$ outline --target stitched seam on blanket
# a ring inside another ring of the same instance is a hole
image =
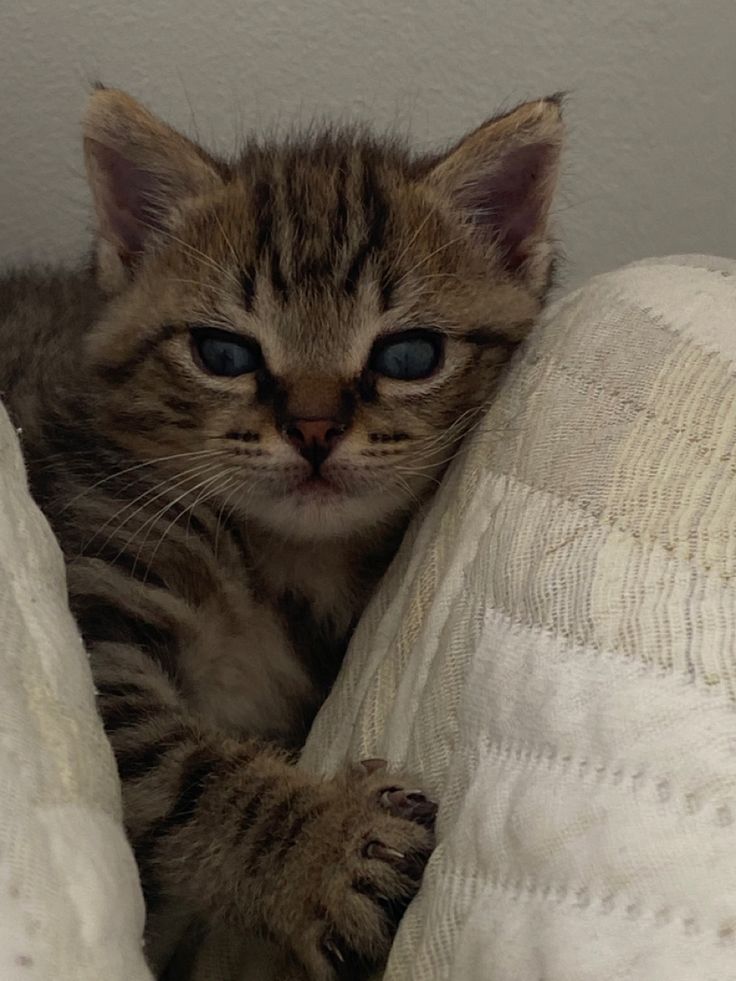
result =
[[[541,636],[565,638],[567,650],[594,651],[598,654],[634,663],[649,676],[679,678],[683,676],[644,661],[626,650],[614,647],[603,647],[593,639],[583,638],[560,626],[553,630],[546,625],[499,609],[509,623],[521,629],[531,629]],[[538,495],[554,504],[563,502],[584,519],[591,520],[591,516],[603,526],[621,531],[636,551],[645,554],[642,536],[635,536],[627,529],[605,521],[592,510],[583,508],[575,501],[530,485],[511,473],[496,471],[485,475],[476,488],[476,495],[482,495],[488,484],[493,484],[500,478],[513,483],[517,488]],[[479,594],[477,576],[474,567],[486,534],[473,538],[474,550],[463,554],[462,561],[458,566],[457,587],[447,601],[450,605],[459,594],[472,595],[478,602],[486,597]],[[652,540],[647,543],[655,549],[668,566],[686,564],[696,569],[705,580],[723,590],[729,578],[705,569],[690,557],[673,555],[659,542]],[[429,552],[421,556],[422,560],[416,562],[414,576],[406,582],[403,610],[417,602],[418,578],[427,559],[433,562],[438,550],[437,545],[432,545]],[[410,655],[414,645],[403,637],[403,619],[397,616],[390,647],[397,653],[397,671],[403,666]],[[433,533],[441,543],[448,531],[442,526],[454,523],[455,517],[446,513]],[[701,695],[717,698],[721,697],[718,693],[700,685],[697,689]],[[383,668],[379,659],[370,677],[370,683]],[[378,618],[386,614],[388,603],[377,611]],[[373,684],[367,684],[365,697],[370,697]],[[584,534],[595,527],[580,529]],[[434,658],[440,650],[436,645]],[[365,698],[360,703],[363,710]],[[475,503],[470,502],[466,511]]]
[[[561,640],[567,653],[575,651],[582,656],[592,653],[613,663],[620,659],[636,666],[637,672],[660,681],[669,680],[682,688],[696,684],[690,676],[664,667],[658,662],[649,662],[624,649],[612,646],[603,646],[593,638],[576,636],[570,631],[558,625],[554,629],[547,624],[513,614],[503,607],[488,607],[485,586],[480,591],[476,570],[468,570],[477,553],[477,549],[468,562],[463,565],[461,573],[463,579],[454,595],[461,593],[466,597],[473,596],[477,608],[484,608],[484,618],[495,613],[503,618],[510,626],[544,638]],[[720,692],[707,686],[697,685],[696,689],[701,697],[714,700],[729,712],[736,710],[731,700],[726,701]]]
[[[578,651],[582,655],[592,652],[613,662],[622,659],[635,665],[640,672],[650,678],[670,679],[679,685],[691,685],[690,679],[679,673],[645,661],[628,651],[614,647],[605,647],[588,638],[583,638],[559,626],[555,630],[548,626],[497,608],[497,612],[511,625],[519,629],[531,630],[535,635],[563,639],[566,652]],[[460,594],[474,597],[477,606],[487,598],[480,596],[474,567],[485,536],[481,535],[473,539],[473,551],[462,555],[462,562],[457,566],[459,576],[448,576],[448,581],[457,581],[456,589],[444,601],[452,606]],[[510,473],[496,472],[486,474],[477,486],[476,493],[482,495],[487,485],[495,482],[500,478],[511,482],[518,487],[557,503],[562,502],[568,504],[572,510],[589,520],[591,512],[579,507],[576,502],[531,486]],[[399,674],[414,650],[414,645],[403,637],[403,617],[396,616],[396,629],[392,632],[390,645],[396,659],[396,670]],[[405,582],[404,600],[400,608],[405,609],[416,603],[421,571],[427,559],[435,561],[438,546],[432,545],[428,554],[417,556],[413,578]],[[359,711],[364,712],[367,701],[375,696],[375,683],[383,668],[382,660],[377,658],[373,670],[363,678],[364,694],[360,701]],[[651,545],[659,550],[667,565],[686,563],[699,570],[703,568],[691,559],[673,556],[658,542],[652,540]],[[731,703],[724,701],[722,694],[699,684],[696,689],[701,696],[716,701],[726,709],[731,710]],[[456,519],[447,512],[433,533],[441,543],[448,532],[442,528],[446,523],[452,525]],[[704,577],[723,590],[725,577],[702,570]],[[642,540],[621,529],[636,549],[643,553]],[[436,642],[431,661],[433,665],[441,653],[441,645]],[[387,605],[376,610],[374,622],[378,622],[388,609]],[[425,672],[425,685],[432,676],[432,670]],[[468,504],[468,509],[478,502],[474,500]],[[609,528],[617,526],[606,523]]]
[[[635,548],[644,553],[643,543],[659,550],[665,563],[671,565],[686,563],[693,568],[706,580],[724,588],[736,578],[728,573],[715,572],[710,568],[698,562],[694,554],[686,552],[674,554],[668,545],[652,535],[643,534],[618,518],[613,518],[602,510],[591,505],[584,504],[574,498],[551,492],[541,487],[523,480],[514,470],[495,469],[479,482],[476,493],[486,486],[487,482],[501,478],[513,481],[516,487],[540,495],[552,504],[565,504],[584,518],[594,519],[600,527],[621,533]],[[558,547],[568,543],[563,541]],[[677,544],[684,545],[684,541]]]
[[[625,277],[621,274],[630,274],[634,272],[644,272],[653,267],[639,267],[632,265],[612,274],[602,274],[600,285],[604,288],[600,291],[605,293],[605,302],[610,305],[623,304],[634,314],[644,314],[652,324],[671,336],[683,339],[694,345],[706,359],[716,358],[722,365],[733,369],[730,374],[736,373],[736,364],[732,358],[722,355],[718,349],[702,344],[696,336],[674,325],[669,319],[667,314],[659,311],[653,303],[645,303],[633,292],[638,289],[638,285],[619,281]],[[732,274],[725,278],[721,271],[698,266],[684,267],[678,266],[666,267],[673,269],[675,275],[682,275],[682,268],[706,271],[711,274],[706,278],[715,283],[722,283],[724,278],[732,279]],[[586,293],[586,299],[590,304],[590,291],[583,287],[580,293]],[[736,293],[729,282],[728,291],[736,301]],[[558,320],[556,315],[552,320]],[[723,297],[724,304],[727,297]]]
[[[487,870],[482,878],[471,872],[466,873],[442,864],[445,856],[434,852],[428,872],[430,880],[438,876],[465,881],[480,882],[486,887],[480,893],[490,889],[517,903],[541,901],[550,906],[572,910],[581,915],[593,915],[597,917],[615,915],[623,916],[630,921],[648,917],[652,921],[647,925],[662,929],[675,923],[686,936],[701,939],[710,934],[711,940],[717,944],[723,944],[721,925],[703,927],[695,916],[683,910],[678,913],[672,905],[663,902],[661,906],[646,906],[638,900],[627,901],[626,894],[587,884],[547,880],[542,883],[535,883],[531,878]],[[445,851],[440,847],[439,852]]]
[[[579,382],[585,392],[608,397],[617,404],[622,404],[633,409],[635,414],[628,422],[630,426],[636,417],[643,417],[663,432],[663,436],[669,439],[682,436],[681,430],[674,424],[673,417],[664,415],[649,407],[647,403],[630,398],[622,399],[620,393],[610,389],[574,370],[551,354],[546,353],[536,354],[530,353],[524,364],[536,367],[547,365],[551,366],[562,375],[568,379]],[[704,446],[700,437],[686,438],[687,444],[698,448],[704,458],[710,462],[710,458],[716,453],[718,448],[714,446]],[[686,338],[687,343],[695,344]]]
[[[701,259],[708,259],[733,264],[735,260],[730,260],[726,258],[717,256],[705,256],[685,254],[680,254],[667,257],[639,260],[627,264],[621,267],[617,272],[627,272],[631,270],[644,270],[652,268],[663,269],[669,269],[679,273],[683,269],[695,269],[710,272],[715,275],[724,276],[729,278],[736,275],[732,270],[725,271],[712,265],[704,265],[702,261],[691,261],[696,258]],[[610,276],[610,273],[602,273],[592,279],[591,282],[602,277]],[[678,263],[677,259],[689,260]]]
[[[496,610],[506,616],[511,624],[521,629],[532,629],[540,631],[549,637],[561,637],[566,641],[569,649],[592,650],[599,654],[608,655],[612,658],[619,658],[640,665],[654,676],[668,676],[671,672],[657,667],[657,663],[645,661],[628,650],[614,646],[603,646],[592,637],[575,634],[559,624],[553,629],[546,624],[512,613],[505,607],[497,606]],[[465,580],[460,590],[465,596],[472,595],[478,603],[487,602],[487,595],[479,593],[476,571],[464,567],[461,574]],[[702,689],[702,693],[710,693],[709,689]]]
[[[677,819],[690,818],[701,820],[711,828],[723,830],[725,834],[734,834],[734,818],[731,798],[717,797],[675,789],[672,777],[661,772],[646,772],[650,769],[646,763],[636,764],[612,763],[592,755],[581,755],[561,750],[550,742],[544,743],[531,740],[507,738],[499,739],[486,733],[474,733],[476,743],[469,748],[477,751],[478,740],[486,752],[501,763],[513,760],[526,771],[546,769],[585,787],[604,786],[618,790],[624,795],[637,797],[637,807],[643,808],[655,805]],[[711,812],[710,819],[705,816],[709,808]],[[736,786],[736,769],[732,775]],[[649,789],[650,796],[642,796]]]

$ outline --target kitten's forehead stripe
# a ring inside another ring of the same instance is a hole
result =
[[[268,180],[261,178],[256,182],[253,192],[254,216],[254,226],[257,231],[256,253],[259,258],[263,257],[271,247],[273,228],[273,194],[271,186]]]
[[[381,265],[379,273],[379,294],[380,308],[382,313],[387,312],[393,303],[396,286],[396,280],[393,272],[389,267],[385,260]]]
[[[373,162],[366,155],[362,162],[362,188],[361,195],[363,236],[346,274],[344,288],[349,295],[355,294],[360,280],[368,261],[384,247],[388,220],[388,204],[384,194]]]
[[[338,162],[337,169],[335,190],[336,194],[333,221],[333,235],[336,246],[341,248],[346,243],[348,232],[349,211],[347,194],[348,168],[347,156],[343,154]]]
[[[240,277],[243,301],[246,312],[252,312],[255,300],[256,280],[256,272],[253,266],[241,270]]]
[[[253,193],[254,209],[254,223],[257,230],[256,253],[259,260],[267,265],[271,284],[274,292],[284,303],[288,298],[289,287],[284,274],[277,224],[277,212],[275,188],[271,180],[266,176],[256,182]]]
[[[289,286],[283,271],[281,252],[277,245],[273,244],[271,248],[270,261],[270,274],[271,284],[276,295],[278,295],[283,302],[287,302],[289,295]]]
[[[297,281],[305,275],[308,259],[308,255],[312,250],[310,246],[310,236],[306,219],[306,204],[301,186],[301,176],[294,165],[294,161],[290,161],[284,176],[284,197],[286,204],[286,215],[290,226],[289,231],[289,237],[291,244],[291,271],[292,279]]]

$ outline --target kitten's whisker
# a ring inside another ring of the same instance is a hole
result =
[[[464,442],[460,441],[453,451],[453,452],[443,458],[436,460],[434,460],[430,463],[423,464],[421,460],[419,461],[419,466],[412,464],[415,470],[438,470],[444,467],[452,461],[461,451],[464,447]]]
[[[475,414],[471,413],[464,413],[443,430],[430,437],[416,440],[412,446],[410,452],[424,452],[433,448],[438,445],[446,445],[452,442],[472,424]]]
[[[198,504],[205,489],[215,483],[216,487],[213,493],[218,489],[217,482],[223,480],[227,483],[234,472],[240,469],[239,467],[232,467],[211,476],[189,492],[193,491],[199,489],[199,493],[195,500],[181,512],[177,513],[164,530],[150,557],[144,576],[144,582],[150,573],[152,565],[161,546],[174,526],[184,515],[188,514],[190,519],[193,510]],[[178,503],[188,492],[186,492],[174,502],[174,504]]]
[[[434,461],[427,464],[427,469],[436,469],[449,463],[456,458],[466,445],[465,438],[458,437],[458,443],[453,452],[441,460]],[[495,425],[477,425],[468,430],[467,436],[473,433],[483,434],[486,433],[496,433],[498,434],[511,432],[510,420],[508,425],[502,427]],[[422,457],[417,462],[422,463],[426,458]],[[437,451],[433,450],[431,456]],[[441,449],[446,449],[446,446]]]
[[[139,494],[120,508],[102,525],[98,528],[86,547],[113,521],[135,506],[140,501],[144,500],[143,508],[152,501],[145,501],[144,499],[157,492],[165,493],[167,488],[174,489],[191,476],[195,476],[211,467],[213,461],[209,460],[207,462],[199,461],[188,469],[167,475],[146,488]],[[131,514],[126,521],[135,516]],[[117,531],[123,525],[118,525]],[[157,499],[158,495],[151,500]]]
[[[421,257],[414,266],[409,269],[402,277],[402,282],[412,275],[415,271],[428,262],[433,258],[447,249],[455,245],[459,242],[465,240],[465,235],[460,235],[438,247],[429,253]]]
[[[419,438],[413,442],[407,456],[418,452],[422,453],[433,448],[438,445],[445,446],[459,438],[464,431],[471,426],[473,417],[480,415],[485,407],[485,405],[469,409],[462,413],[445,429],[440,432],[429,437]]]
[[[146,529],[145,535],[139,544],[133,568],[135,570],[150,536],[151,532],[161,518],[189,495],[195,493],[205,484],[209,484],[222,478],[219,470],[217,474],[206,476],[203,481],[187,488],[175,498],[167,501],[157,512],[146,520],[134,533],[123,551]],[[172,523],[185,512],[179,512]]]
[[[146,490],[123,508],[119,510],[100,527],[85,546],[85,550],[105,528],[113,521],[119,518],[139,501],[144,500],[137,508],[122,521],[118,523],[98,549],[98,555],[104,550],[106,546],[136,515],[162,497],[175,491],[189,481],[197,478],[211,469],[211,461],[197,465],[182,473],[175,474],[158,482]],[[142,528],[138,528],[128,540],[119,554],[123,553],[135,536]]]
[[[237,479],[235,485],[231,491],[224,497],[217,515],[214,540],[214,551],[215,559],[217,560],[219,553],[220,527],[221,527],[224,511],[227,504],[232,498],[233,494],[237,492],[242,487],[243,481],[237,482]],[[251,487],[249,497],[254,492]]]
[[[401,468],[396,471],[404,478],[411,477],[416,477],[420,478],[424,481],[430,481],[438,486],[441,484],[441,478],[432,476],[409,468]]]
[[[220,454],[226,451],[219,448],[210,448],[201,450],[179,453],[156,458],[138,463],[122,470],[111,473],[87,487],[81,492],[70,499],[62,508],[62,512],[66,510],[80,498],[107,482],[148,466],[155,466],[161,463],[186,457],[202,457],[214,454]]]
[[[233,487],[232,481],[235,480],[235,492],[241,491],[245,482],[242,478],[239,483],[237,473],[220,490],[224,492]],[[215,537],[214,546],[215,562],[217,559],[219,532],[221,516],[222,516],[222,506],[220,508],[215,526]],[[204,499],[207,500],[214,496],[214,490]],[[226,500],[230,500],[231,494],[228,494]],[[232,514],[232,508],[230,513]]]
[[[212,214],[213,214],[222,235],[229,250],[236,269],[241,265],[240,260],[231,240],[227,234],[219,216],[216,210],[213,210]]]
[[[436,447],[429,453],[415,456],[406,460],[406,465],[412,466],[416,469],[435,470],[441,467],[449,460],[453,458],[463,444],[462,440],[458,438],[459,439],[451,444],[447,444]],[[448,456],[446,451],[452,447],[452,451]]]
[[[509,424],[502,427],[495,425],[476,424],[469,427],[467,433],[461,434],[456,437],[457,445],[451,453],[442,459],[433,459],[440,453],[448,448],[449,443],[433,447],[429,453],[415,456],[407,454],[406,462],[413,466],[426,464],[426,470],[434,470],[444,466],[453,460],[461,451],[466,444],[465,437],[473,433],[481,434],[494,432],[498,434],[507,433],[512,429],[509,421]]]
[[[404,462],[415,467],[419,465],[427,469],[436,469],[448,462],[459,450],[464,444],[464,436],[472,430],[469,426],[467,432],[457,432],[452,439],[447,439],[428,448],[420,448],[416,451],[405,456]],[[448,456],[443,456],[450,447],[454,447],[453,452]]]
[[[425,445],[421,445],[414,447],[412,451],[406,454],[405,458],[411,460],[424,460],[428,461],[439,454],[441,454],[449,447],[453,445],[464,436],[471,426],[467,426],[459,427],[451,433],[446,434],[442,439],[435,440]]]
[[[428,222],[433,217],[433,213],[430,211],[421,222],[394,262],[394,266],[398,267],[411,247],[416,241]]]
[[[187,510],[188,510],[187,524],[185,532],[185,539],[188,540],[191,529],[191,520],[194,513],[194,509],[201,503],[203,504],[208,498],[208,494],[203,497],[204,491],[200,491],[193,503]]]
[[[242,490],[246,480],[241,480],[234,489],[223,501],[218,513],[215,537],[215,556],[217,557],[218,551],[219,529],[225,510],[229,501]],[[263,484],[264,480],[262,475],[255,474],[249,477],[247,491],[244,500],[246,504],[252,498],[259,487]],[[230,516],[234,513],[235,503],[229,509]],[[247,529],[247,524],[245,521],[244,525]]]
[[[409,498],[413,504],[417,505],[421,503],[421,497],[417,494],[403,475],[396,471],[393,472],[394,483],[401,487],[404,492]]]
[[[157,481],[127,503],[117,509],[98,527],[94,531],[91,537],[86,540],[81,547],[80,554],[86,554],[92,544],[109,525],[114,522],[133,507],[138,502],[168,486],[179,477],[184,477],[188,475],[194,470],[198,473],[204,468],[201,463],[195,468],[191,468],[178,475],[174,474]],[[114,536],[132,516],[117,525],[100,546],[95,554],[99,555]]]

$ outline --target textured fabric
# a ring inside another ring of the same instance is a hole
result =
[[[94,691],[87,659],[66,602],[63,560],[49,527],[29,497],[17,440],[4,409],[0,409],[0,980],[13,981],[152,981],[142,956],[143,905],[133,858],[122,831],[120,795],[114,762],[95,710]]]
[[[302,763],[327,774],[350,758],[384,756],[415,771],[440,795],[439,844],[419,895],[403,921],[385,977],[387,981],[725,981],[736,978],[736,382],[736,263],[695,257],[645,262],[596,279],[555,306],[520,356],[484,424],[459,457],[424,520],[406,544],[360,626],[338,685],[315,725]]]
[[[317,772],[332,773],[348,759],[382,755],[413,770],[440,797],[439,844],[421,891],[403,921],[384,981],[734,981],[736,977],[736,520],[736,263],[691,257],[649,261],[600,277],[556,305],[517,360],[484,424],[463,450],[423,520],[416,522],[357,633],[339,682],[316,722],[301,764]],[[141,900],[119,824],[119,803],[112,762],[94,715],[89,672],[63,601],[63,572],[47,528],[26,497],[13,433],[0,420],[0,782],[0,977],[5,981],[143,981],[147,976],[140,957]],[[234,937],[203,950],[199,980],[232,979],[242,953]],[[260,962],[246,973],[251,981],[265,981],[269,970]]]

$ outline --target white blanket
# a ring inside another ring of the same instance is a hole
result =
[[[87,658],[67,605],[62,556],[48,526],[29,496],[15,432],[0,404],[0,981],[152,981],[142,956],[143,903],[133,858],[122,831],[120,793],[113,757],[96,712],[93,686]]]
[[[459,457],[422,522],[416,524],[358,630],[336,689],[315,724],[302,765],[327,774],[351,759],[380,755],[415,769],[440,796],[439,843],[421,891],[402,922],[385,981],[733,981],[736,977],[736,714],[736,263],[694,257],[641,263],[595,280],[557,305],[522,353],[483,425]],[[0,977],[5,981],[143,981],[148,977],[140,955],[141,900],[119,824],[119,804],[112,763],[96,721],[87,665],[63,602],[61,560],[37,511],[26,501],[13,435],[0,418],[0,782]],[[203,981],[216,981],[219,953],[210,950]]]

